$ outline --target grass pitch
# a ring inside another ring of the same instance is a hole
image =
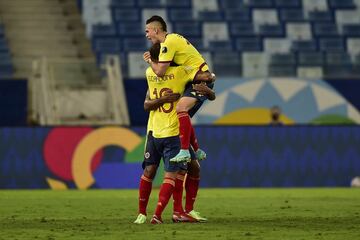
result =
[[[0,191],[0,239],[45,239],[49,240],[58,239],[153,239],[194,239],[198,240],[221,239],[332,239],[360,239],[360,189],[200,189],[196,209],[210,220],[206,223],[189,224],[191,223],[174,224],[170,221],[172,202],[167,208],[163,215],[164,225],[152,225],[148,223],[140,226],[132,223],[137,215],[137,190],[129,190],[49,191]],[[154,212],[158,191],[154,190],[150,199],[148,211],[149,217]]]

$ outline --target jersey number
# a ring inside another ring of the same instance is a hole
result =
[[[156,99],[161,98],[164,94],[165,92],[170,90],[171,92],[171,89],[167,88],[162,88],[159,93],[156,87],[153,92],[154,96],[155,94]],[[170,106],[167,110],[163,105],[159,107],[159,110],[160,112],[169,113],[173,110],[174,106],[174,105],[173,101],[171,104],[170,102]]]

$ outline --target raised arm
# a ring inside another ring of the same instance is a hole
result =
[[[178,93],[174,93],[170,90],[169,90],[165,92],[163,96],[157,99],[150,99],[150,96],[149,91],[147,91],[146,96],[144,103],[144,110],[146,111],[150,111],[158,109],[161,106],[165,103],[169,103],[177,101],[180,97],[180,94]]]

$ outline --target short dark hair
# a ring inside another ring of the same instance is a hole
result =
[[[149,50],[150,54],[152,60],[158,61],[159,57],[160,51],[161,46],[160,43],[157,43],[153,44]]]
[[[167,25],[163,18],[157,15],[155,15],[151,17],[146,21],[146,24],[148,24],[152,22],[159,22],[161,24],[162,30],[166,32],[167,30]]]

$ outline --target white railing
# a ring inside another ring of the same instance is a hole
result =
[[[30,82],[30,99],[29,103],[30,115],[30,119],[34,122],[40,125],[96,125],[113,124],[128,125],[130,124],[123,82],[119,57],[115,56],[109,56],[104,66],[105,73],[106,77],[101,77],[100,72],[96,67],[94,63],[83,60],[61,59],[50,59],[44,58],[33,61],[33,73]]]

